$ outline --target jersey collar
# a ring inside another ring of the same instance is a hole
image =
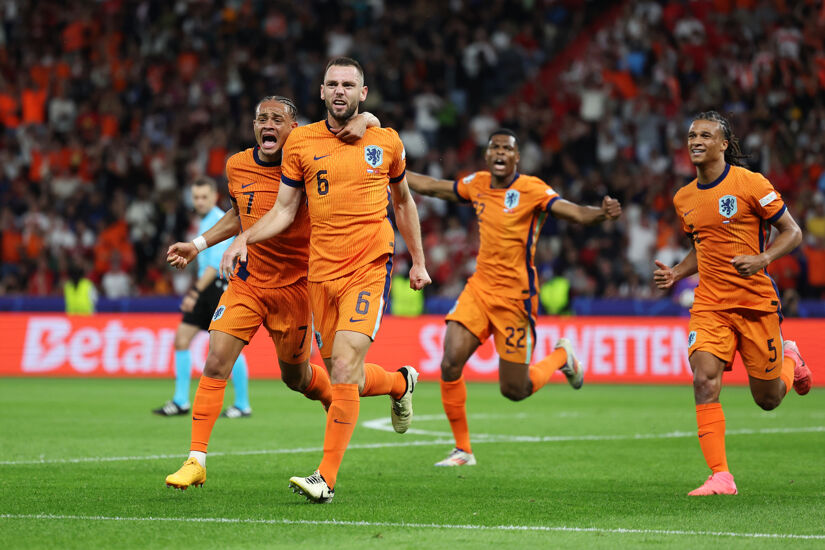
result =
[[[723,181],[728,174],[730,169],[730,164],[726,163],[723,171],[719,177],[711,183],[703,185],[697,182],[697,187],[702,190],[706,190],[714,187]]]
[[[268,167],[276,167],[281,165],[281,161],[280,159],[276,161],[272,162],[263,161],[259,155],[259,146],[256,145],[253,149],[253,156],[254,160],[259,166]]]
[[[491,177],[490,188],[493,189],[506,189],[512,186],[512,185],[520,176],[519,172],[517,171],[516,171],[513,178],[507,185],[505,188],[493,188],[492,185],[492,174]]]

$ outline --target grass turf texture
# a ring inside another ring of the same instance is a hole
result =
[[[341,470],[335,500],[329,505],[313,505],[286,489],[290,475],[309,475],[320,461],[325,418],[319,405],[287,390],[279,381],[251,381],[253,417],[244,419],[219,419],[211,439],[206,486],[181,492],[165,487],[163,478],[183,464],[189,444],[190,417],[162,418],[149,413],[171,393],[171,380],[1,379],[0,384],[0,538],[6,548],[140,548],[155,547],[226,548],[283,547],[312,544],[348,548],[382,547],[411,548],[557,547],[578,548],[654,547],[667,548],[822,547],[825,543],[825,466],[820,456],[825,446],[825,391],[816,388],[805,398],[792,393],[777,411],[764,412],[754,405],[746,388],[725,387],[722,398],[728,425],[727,455],[741,493],[735,497],[686,497],[708,474],[696,438],[691,388],[687,387],[585,385],[579,392],[555,383],[520,404],[505,400],[493,384],[470,384],[468,409],[478,466],[458,468],[433,468],[452,446],[436,383],[423,382],[415,389],[415,416],[410,433],[400,435],[369,426],[389,427],[389,398],[362,398],[359,422]]]

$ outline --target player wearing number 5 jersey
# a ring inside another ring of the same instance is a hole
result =
[[[280,236],[250,246],[246,260],[238,264],[231,280],[211,318],[209,352],[194,402],[190,457],[181,469],[165,479],[168,485],[183,489],[193,484],[200,485],[205,481],[205,463],[207,446],[224,397],[225,385],[234,361],[262,324],[266,328],[275,346],[282,377],[287,386],[328,407],[331,401],[331,387],[326,368],[309,363],[312,328],[306,281],[309,241],[309,224],[305,204],[297,210],[295,223]],[[220,242],[251,226],[275,205],[280,184],[282,147],[293,128],[297,127],[297,111],[292,101],[282,96],[266,96],[257,106],[253,125],[257,146],[233,155],[227,162],[226,171],[233,208],[211,229],[189,243],[176,243],[169,248],[168,261],[180,268],[193,259],[199,250]],[[336,135],[335,140],[356,140],[362,136],[368,124],[378,125],[378,120],[364,112]]]
[[[654,280],[660,289],[670,288],[676,281],[698,272],[699,280],[691,313],[688,340],[700,446],[712,473],[705,483],[688,495],[737,494],[737,488],[728,467],[725,449],[725,418],[719,401],[723,371],[730,370],[735,354],[738,350],[748,373],[752,396],[761,409],[772,410],[779,405],[792,386],[800,394],[808,393],[811,383],[811,374],[793,341],[784,341],[780,330],[781,314],[779,295],[765,268],[769,263],[793,250],[801,241],[801,231],[779,195],[767,179],[738,165],[742,157],[728,121],[714,110],[696,115],[689,129],[687,139],[690,157],[696,168],[697,178],[677,192],[673,202],[683,229],[693,242],[693,250],[673,268],[656,261]],[[779,230],[771,248],[766,248],[771,224]]]
[[[431,281],[424,265],[417,211],[406,182],[404,149],[395,130],[369,128],[360,140],[346,145],[335,138],[335,131],[357,114],[359,102],[366,98],[363,70],[355,60],[337,57],[328,64],[320,91],[328,112],[326,120],[294,130],[284,150],[282,184],[275,207],[250,229],[241,234],[224,255],[220,270],[229,270],[235,259],[246,260],[246,247],[284,232],[292,223],[302,203],[307,202],[310,222],[309,295],[321,354],[330,372],[333,399],[327,417],[323,458],[317,471],[310,476],[290,478],[290,486],[314,502],[328,502],[333,498],[338,470],[358,418],[361,395],[390,395],[393,426],[398,433],[406,432],[412,415],[412,394],[418,373],[408,365],[391,374],[376,365],[364,365],[365,356],[379,328],[389,290],[395,234],[386,213],[391,196],[396,222],[411,254],[410,285],[418,291]]]
[[[499,375],[501,394],[517,402],[529,396],[544,386],[556,370],[561,370],[575,390],[583,384],[583,371],[574,354],[571,342],[561,338],[552,353],[534,365],[530,365],[535,341],[535,322],[538,305],[538,279],[534,259],[538,236],[548,214],[571,221],[588,224],[619,217],[622,206],[614,199],[605,196],[601,208],[576,205],[563,199],[541,179],[517,173],[518,140],[513,132],[501,128],[490,136],[485,156],[489,171],[477,172],[455,182],[440,180],[414,173],[408,173],[409,186],[416,192],[473,206],[479,222],[480,244],[476,269],[446,319],[447,325],[441,369],[442,403],[455,439],[455,448],[435,466],[475,465],[476,460],[471,448],[466,412],[467,391],[462,374],[465,363],[480,345],[492,334],[500,358]]]

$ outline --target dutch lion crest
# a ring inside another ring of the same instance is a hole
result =
[[[719,213],[727,218],[730,218],[736,214],[738,210],[737,202],[737,198],[732,195],[725,195],[719,199]]]
[[[365,148],[365,160],[372,168],[376,168],[383,163],[383,149],[379,146],[374,145],[370,145]]]
[[[520,200],[520,194],[518,190],[511,189],[506,192],[504,199],[504,204],[507,209],[513,209],[519,204]]]

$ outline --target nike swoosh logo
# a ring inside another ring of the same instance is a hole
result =
[[[314,160],[317,161],[323,158],[330,156],[332,154],[325,154],[327,155],[318,156],[314,156]]]
[[[692,209],[687,211],[683,213],[683,216],[687,216],[689,214],[696,209],[694,208]]]
[[[244,184],[241,185],[241,189],[243,189],[249,186],[254,185],[255,182],[253,182],[249,183],[244,185]]]
[[[294,359],[299,357],[302,355],[299,353],[297,354],[293,354],[292,358]]]
[[[699,439],[700,438],[704,438],[703,437],[710,434],[712,432],[706,432],[708,433],[698,434]]]
[[[350,422],[344,422],[340,421],[336,418],[332,420],[334,423],[343,424],[353,424]]]
[[[351,317],[349,320],[349,322],[354,323],[365,321],[367,319],[361,318],[363,319],[355,319]]]
[[[765,371],[767,373],[772,372],[770,371],[775,370],[776,366],[775,364],[775,366],[770,368],[766,368]]]

